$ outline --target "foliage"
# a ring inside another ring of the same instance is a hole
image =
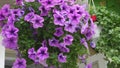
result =
[[[100,37],[97,43],[97,48],[95,49],[99,52],[101,52],[105,54],[107,58],[108,61],[109,59],[108,68],[119,68],[120,64],[120,51],[119,53],[120,49],[120,16],[115,13],[108,10],[106,9],[108,8],[102,7],[96,7],[98,8],[97,11],[96,16],[97,14],[97,22],[94,23],[96,23],[102,28],[101,31]]]
[[[120,6],[119,8],[120,4],[120,0],[94,0],[96,6],[104,6],[110,11],[114,11],[118,14],[120,15],[119,10],[120,12]]]

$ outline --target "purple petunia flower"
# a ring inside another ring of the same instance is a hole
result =
[[[28,50],[28,57],[33,60],[36,60],[37,56],[36,57],[36,53],[34,49],[35,48],[32,48]]]
[[[43,27],[44,18],[38,15],[35,15],[33,19],[31,21],[33,25],[33,28],[36,28]]]
[[[92,68],[92,63],[90,63],[86,65],[85,68]]]
[[[53,34],[58,37],[59,37],[63,35],[64,33],[62,29],[62,27],[59,27],[55,29],[57,31]]]
[[[36,0],[24,0],[27,2],[34,2]]]
[[[86,5],[79,6],[81,5],[77,4],[75,6],[77,13],[78,14],[83,17],[84,17],[84,15],[86,11],[85,12],[85,7],[84,6]]]
[[[12,68],[26,68],[26,60],[23,58],[17,58],[15,62],[14,63]]]
[[[58,47],[59,42],[60,41],[54,38],[51,39],[49,39],[49,45],[51,46]]]
[[[83,63],[87,62],[86,61],[85,58],[86,60],[87,55],[85,54],[81,56],[78,56],[78,57],[82,62]]]
[[[50,8],[55,6],[56,2],[55,4],[55,0],[46,0],[41,2],[43,6],[46,6],[46,8]]]
[[[24,13],[24,11],[19,8],[17,9],[13,9],[11,10],[11,14],[14,15],[15,19],[18,19],[22,17]]]
[[[83,44],[88,50],[88,43],[87,43],[85,38],[83,38],[80,40],[81,44]]]
[[[19,29],[12,25],[10,26],[9,27],[9,28],[5,30],[5,34],[7,38],[13,37],[17,37],[18,35],[18,33]]]
[[[62,15],[58,14],[54,14],[54,24],[57,25],[64,26],[65,19]]]
[[[60,53],[58,56],[58,61],[62,63],[63,63],[67,62],[66,58],[68,57],[66,56],[64,56],[63,53]]]
[[[16,0],[16,4],[19,5],[23,5],[23,0]]]
[[[76,30],[77,25],[69,21],[65,23],[65,27],[64,30],[70,32],[70,33],[74,33]]]
[[[46,6],[40,6],[39,9],[41,12],[40,16],[47,16],[50,9],[45,7]]]
[[[10,13],[10,5],[9,4],[5,4],[1,9],[2,13],[6,16],[8,16]]]
[[[18,45],[17,46],[17,42],[18,38],[16,37],[12,37],[8,38],[4,38],[3,41],[3,45],[7,48],[12,49],[16,49]]]
[[[70,14],[69,18],[71,21],[72,22],[75,24],[79,24],[80,22],[80,17],[81,19],[80,15],[79,15],[75,13],[71,15]]]
[[[73,36],[68,34],[69,35],[67,35],[63,38],[65,46],[66,45],[71,45],[73,41],[74,37],[73,39]]]
[[[34,12],[31,12],[27,14],[24,18],[24,20],[29,22],[33,19],[35,15]]]
[[[60,43],[58,47],[62,53],[63,52],[69,53],[70,52],[69,47],[68,49],[64,43]]]
[[[45,59],[49,58],[49,54],[48,51],[47,53],[48,49],[47,47],[40,47],[37,52],[37,56],[39,59],[40,60],[47,60]]]
[[[68,15],[70,16],[75,13],[76,13],[76,9],[75,8],[70,6],[68,9]]]
[[[8,17],[8,19],[7,24],[10,25],[14,25],[14,24],[16,20],[14,15],[12,15]]]
[[[60,5],[61,11],[66,13],[67,11],[68,13],[68,9],[69,7],[67,3],[64,3]]]
[[[5,20],[5,17],[2,11],[0,9],[0,21]]]
[[[2,32],[1,33],[3,37],[6,37],[6,33],[5,32],[7,28],[8,30],[9,26],[10,25],[6,24],[2,27]]]
[[[29,49],[28,52],[28,57],[34,61],[36,63],[34,64],[39,64],[39,63],[43,65],[45,67],[47,67],[48,66],[46,62],[46,59],[49,57],[48,54],[45,53],[47,53],[46,50],[47,47],[43,47],[42,49],[42,46],[40,50],[36,52],[34,49],[34,48]],[[45,51],[44,52],[44,50],[45,50]],[[44,53],[44,54],[43,55],[43,53]],[[42,58],[41,59],[41,57],[42,57]]]

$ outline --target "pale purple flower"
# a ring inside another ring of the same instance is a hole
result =
[[[93,37],[94,33],[94,28],[93,27],[89,27],[88,23],[87,23],[83,25],[82,24],[81,33],[82,35],[83,33],[86,37],[88,41],[89,40]],[[93,25],[92,24],[92,26],[93,26]]]
[[[78,56],[78,57],[82,62],[83,63],[87,62],[86,61],[85,59],[87,58],[86,54],[85,54],[81,56]]]
[[[35,48],[32,48],[28,50],[28,57],[33,60],[36,60],[37,56],[36,57],[36,53],[34,49]]]
[[[81,44],[83,44],[86,48],[86,49],[90,48],[88,46],[88,44],[85,38],[83,38],[80,40]]]
[[[64,30],[70,32],[70,33],[74,33],[76,30],[77,25],[69,21],[65,23],[65,25]]]
[[[23,0],[16,0],[16,4],[21,6],[22,4],[23,6]]]
[[[29,22],[33,19],[35,15],[34,12],[31,12],[27,14],[24,18],[24,20]]]
[[[57,47],[59,43],[59,40],[58,40],[54,38],[50,39],[49,40],[49,45],[52,46]]]
[[[0,9],[0,21],[5,20],[5,17],[2,11]]]
[[[64,33],[62,27],[59,27],[55,29],[57,31],[53,34],[58,37],[59,37],[63,35]]]
[[[37,52],[37,56],[39,59],[40,60],[47,60],[45,59],[49,58],[48,48],[46,47],[40,47]]]
[[[39,9],[41,11],[40,16],[47,16],[50,9],[45,7],[46,6],[40,6]]]
[[[90,41],[90,45],[93,49],[94,48],[96,47],[96,43],[92,41],[91,43]]]
[[[67,62],[66,58],[68,57],[66,56],[64,56],[63,53],[60,53],[58,56],[58,61],[62,63],[66,63]]]
[[[25,0],[25,2],[34,2],[36,0]]]
[[[64,43],[59,43],[58,49],[59,48],[61,52],[64,52],[69,53],[70,52],[69,47],[68,49]]]
[[[94,35],[95,33],[96,28],[97,30],[97,25],[94,23],[92,19],[90,19],[91,23],[90,24],[91,31],[92,31]]]
[[[81,32],[81,34],[86,34],[89,26],[87,22],[86,24],[82,25]]]
[[[46,47],[47,45],[47,41],[45,40],[43,41],[41,42],[43,43],[41,43],[43,47]]]
[[[7,48],[12,49],[16,49],[18,45],[17,44],[18,38],[16,37],[12,37],[8,38],[4,38],[2,42],[3,42],[3,45]]]
[[[67,35],[63,38],[65,46],[66,45],[71,45],[74,39],[73,36],[68,34],[69,35]]]
[[[90,63],[86,65],[85,68],[92,68],[92,63]]]
[[[5,4],[1,9],[2,13],[6,16],[8,16],[10,13],[10,5],[9,4]]]
[[[54,14],[53,17],[54,15],[54,24],[57,25],[64,26],[65,20],[65,19],[62,15],[58,14]]]
[[[19,29],[12,25],[9,25],[9,28],[5,30],[5,33],[6,37],[9,37],[7,38],[12,37],[17,37],[18,35],[18,33]]]
[[[47,65],[46,60],[39,60],[39,63],[45,67],[48,67],[48,63]]]
[[[80,15],[79,15],[75,13],[71,15],[70,14],[69,18],[71,21],[72,22],[75,24],[79,24],[80,22],[80,17],[81,19]]]
[[[26,68],[26,60],[23,58],[17,58],[14,63],[12,68]]]
[[[90,28],[86,30],[88,31],[85,33],[85,35],[87,39],[88,40],[92,39],[92,38],[94,34],[94,33]]]
[[[43,27],[44,18],[38,15],[35,15],[33,19],[31,21],[33,25],[33,28],[36,28]]]
[[[86,22],[88,22],[90,18],[90,15],[86,10],[83,14],[84,20]]]

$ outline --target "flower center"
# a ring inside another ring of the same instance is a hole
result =
[[[51,1],[47,1],[47,4],[51,4]]]
[[[58,21],[62,21],[60,20],[63,18],[59,17],[57,19]]]
[[[18,63],[19,67],[20,66],[24,64],[21,62]]]
[[[44,52],[42,49],[41,54],[45,54],[45,50]]]

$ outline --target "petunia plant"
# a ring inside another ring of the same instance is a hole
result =
[[[94,48],[95,48],[95,44],[92,39],[95,33],[95,29],[97,28],[96,24],[94,24],[88,11],[86,10],[85,5],[81,5],[81,6],[75,3],[75,0],[24,0],[26,1],[20,0],[16,0],[16,4],[15,8],[10,8],[10,4],[5,4],[0,10],[0,20],[2,29],[1,32],[3,38],[2,42],[5,47],[16,51],[17,55],[16,54],[17,58],[14,63],[12,68],[25,68],[28,66],[26,65],[35,64],[39,64],[43,65],[43,67],[69,68],[78,68],[78,61],[80,56],[85,55],[83,54],[89,55],[89,48],[90,46]]]

